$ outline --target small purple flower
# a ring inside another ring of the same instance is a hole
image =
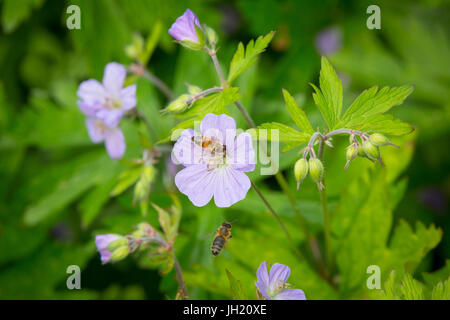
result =
[[[236,124],[233,118],[226,115],[207,114],[203,119],[200,126],[201,134],[191,129],[184,130],[174,146],[172,153],[172,161],[182,164],[185,168],[178,172],[175,177],[175,183],[179,190],[187,196],[195,206],[205,206],[213,197],[217,207],[228,207],[239,201],[244,199],[251,185],[250,180],[244,172],[254,171],[255,166],[252,139],[250,133],[241,133],[236,138]]]
[[[257,280],[258,280],[255,284],[260,292],[266,299],[273,300],[306,300],[305,294],[302,290],[298,289],[288,289],[289,286],[286,282],[289,277],[290,273],[290,269],[288,266],[276,263],[270,268],[270,275],[267,270],[267,262],[263,262],[260,266],[257,271]]]
[[[100,235],[96,236],[95,242],[98,250],[101,256],[101,262],[104,264],[109,262],[111,257],[112,252],[107,248],[109,244],[113,241],[118,240],[121,236],[113,234],[102,234],[104,235]]]
[[[89,136],[94,143],[99,143],[103,141],[105,142],[106,149],[109,155],[113,159],[120,159],[124,154],[126,148],[125,141],[122,131],[119,127],[110,127],[106,125],[106,123],[99,119],[93,118],[88,117],[85,122],[88,129]]]
[[[337,27],[329,27],[319,32],[317,36],[316,35],[315,44],[317,49],[321,55],[329,55],[339,51],[342,41],[342,35],[341,30]]]
[[[172,25],[168,32],[174,38],[179,41],[183,41],[187,40],[195,43],[199,43],[199,41],[196,30],[195,25],[201,28],[199,21],[196,15],[189,9],[187,9],[182,16],[179,17]]]
[[[84,114],[89,117],[94,117],[103,120],[106,125],[112,127],[116,126],[126,111],[130,110],[136,106],[136,85],[131,85],[124,88],[123,87],[126,76],[126,71],[125,67],[115,62],[106,65],[104,73],[103,82],[101,83],[94,79],[90,79],[81,83],[78,89],[77,94],[80,99],[77,103]]]

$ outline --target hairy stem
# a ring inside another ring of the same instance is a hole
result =
[[[296,247],[294,242],[288,231],[278,215],[256,185],[251,180],[251,184],[253,188],[268,209],[269,211],[276,220],[282,229],[286,236],[291,247],[291,248],[295,254],[299,259],[302,259],[303,257],[301,253]]]
[[[236,101],[235,104],[245,119],[250,128],[256,128],[256,126],[253,120],[248,113],[241,103],[238,101]]]
[[[145,71],[142,76],[148,80],[156,86],[167,98],[170,101],[174,100],[174,95],[170,88],[160,79],[158,77],[146,70]]]
[[[204,97],[205,96],[212,93],[221,91],[224,90],[220,87],[213,87],[200,92],[192,97],[186,101],[186,104],[189,105],[193,103],[197,100]]]
[[[182,290],[183,296],[184,299],[188,298],[188,295],[186,286],[184,281],[181,267],[174,253],[173,252],[174,266],[176,273],[176,277],[179,284],[180,289]]]
[[[222,72],[220,65],[217,58],[216,51],[217,50],[211,49],[207,49],[207,51],[211,57],[212,60],[217,73],[221,83],[222,88],[225,88],[227,85],[227,83]]]

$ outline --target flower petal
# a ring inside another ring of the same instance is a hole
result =
[[[212,198],[215,186],[215,180],[216,176],[214,172],[215,170],[208,171],[207,166],[203,164],[189,166],[181,170],[175,177],[175,183],[178,189],[189,198],[194,205],[200,207],[206,205]]]
[[[88,79],[90,80],[83,81],[80,85],[77,91],[77,95],[82,99],[84,103],[91,105],[98,103],[103,103],[106,97],[106,93],[104,88],[101,83],[93,79]]]
[[[200,128],[202,134],[208,137],[217,139],[223,144],[227,145],[229,142],[231,148],[234,147],[233,144],[236,134],[236,123],[234,119],[224,114],[218,115],[210,113],[206,114],[201,123]]]
[[[284,284],[287,280],[290,274],[290,268],[287,266],[282,264],[276,263],[271,267],[269,278],[269,281],[272,292],[276,287],[276,286],[280,284],[280,282]]]
[[[303,291],[299,289],[286,289],[281,292],[277,294],[272,298],[275,300],[307,300]]]
[[[192,141],[192,137],[195,135],[195,131],[191,129],[184,129],[181,134],[174,146],[172,152],[172,162],[175,164],[181,164],[187,166],[201,163],[203,150]]]
[[[116,127],[120,121],[124,114],[124,111],[121,109],[101,109],[96,112],[96,116],[97,118],[102,120],[106,126],[111,127]]]
[[[100,103],[96,102],[87,103],[87,102],[80,100],[76,102],[84,115],[92,117],[95,117],[97,111],[102,107]]]
[[[236,170],[230,167],[225,168],[215,169],[214,172],[216,175],[214,195],[214,201],[217,207],[228,207],[241,200],[244,199],[251,185],[250,180],[245,173]]]
[[[189,40],[198,43],[199,41],[198,37],[196,33],[195,26],[201,27],[198,19],[196,15],[189,9],[187,9],[182,16],[179,17],[172,25],[168,32],[173,37],[177,40],[181,41],[182,40]]]
[[[119,98],[126,76],[126,70],[124,66],[120,64],[115,62],[111,62],[106,65],[104,72],[103,81],[103,85],[110,95],[114,98]]]
[[[137,102],[136,97],[136,88],[137,88],[135,84],[133,84],[121,90],[121,97],[122,109],[126,111],[133,109],[136,105]]]
[[[265,287],[260,283],[259,282],[255,282],[255,284],[260,292],[266,299],[271,300],[272,300],[270,296],[268,294]]]
[[[112,159],[118,159],[122,158],[126,148],[125,141],[122,131],[118,128],[110,128],[106,131],[105,136],[105,144],[107,151],[109,155]]]
[[[257,276],[258,283],[265,289],[266,292],[269,287],[269,275],[267,269],[267,263],[265,260],[259,267],[256,274]],[[260,288],[259,285],[258,288]]]
[[[85,121],[88,131],[88,133],[91,139],[94,143],[98,143],[104,140],[105,136],[105,127],[102,121],[98,119],[92,118],[87,118]]]
[[[227,149],[227,163],[231,164],[234,169],[245,172],[253,171],[255,167],[255,153],[253,148],[252,137],[249,133],[242,133],[237,136],[234,142],[234,148],[230,149]]]
[[[98,251],[105,250],[109,244],[111,242],[119,238],[119,236],[115,234],[101,234],[103,235],[98,235],[95,237],[95,241],[97,248]]]

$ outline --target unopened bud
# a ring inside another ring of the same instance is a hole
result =
[[[129,245],[128,244],[128,239],[124,237],[120,237],[119,239],[112,241],[108,244],[107,249],[112,252],[113,251],[120,247]]]
[[[377,159],[380,157],[380,153],[378,147],[374,145],[368,140],[367,140],[363,142],[362,147],[364,151],[367,156],[368,157],[372,159]]]
[[[391,145],[395,147],[400,148],[396,145],[391,143],[388,138],[387,139],[384,135],[377,133],[373,133],[375,134],[370,135],[369,139],[372,144],[376,146],[382,146]]]
[[[319,159],[315,158],[310,158],[309,161],[309,171],[312,179],[318,183],[318,184],[321,183],[323,176],[324,172],[324,168],[322,163]]]
[[[172,102],[162,111],[165,112],[169,112],[176,113],[184,111],[187,107],[187,102],[185,102],[189,99],[189,95],[185,94],[182,95]]]
[[[128,246],[123,246],[119,247],[113,251],[112,252],[110,260],[112,262],[116,262],[121,260],[128,256],[129,252],[129,250]]]
[[[359,150],[358,146],[357,146],[354,144],[353,144],[347,148],[346,153],[346,157],[347,161],[345,166],[344,169],[346,170],[348,167],[351,161],[358,156]]]
[[[210,45],[214,48],[215,46],[218,42],[218,38],[217,34],[213,29],[208,26],[204,25],[203,27],[205,31],[206,37],[207,40]]]
[[[303,158],[300,158],[295,164],[294,169],[294,173],[297,183],[297,190],[298,190],[301,183],[306,176],[307,176],[309,167],[308,164],[307,160]]]

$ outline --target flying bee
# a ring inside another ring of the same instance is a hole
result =
[[[194,143],[202,148],[206,155],[211,157],[212,161],[211,165],[214,167],[215,162],[218,162],[220,165],[226,157],[226,146],[221,143],[215,139],[201,135],[195,135],[191,137]],[[208,164],[208,166],[208,170],[212,170]]]
[[[216,232],[216,234],[211,247],[211,251],[214,256],[217,256],[221,251],[225,245],[228,240],[232,238],[231,231],[231,227],[232,229],[231,223],[227,222],[223,222],[219,227]]]

